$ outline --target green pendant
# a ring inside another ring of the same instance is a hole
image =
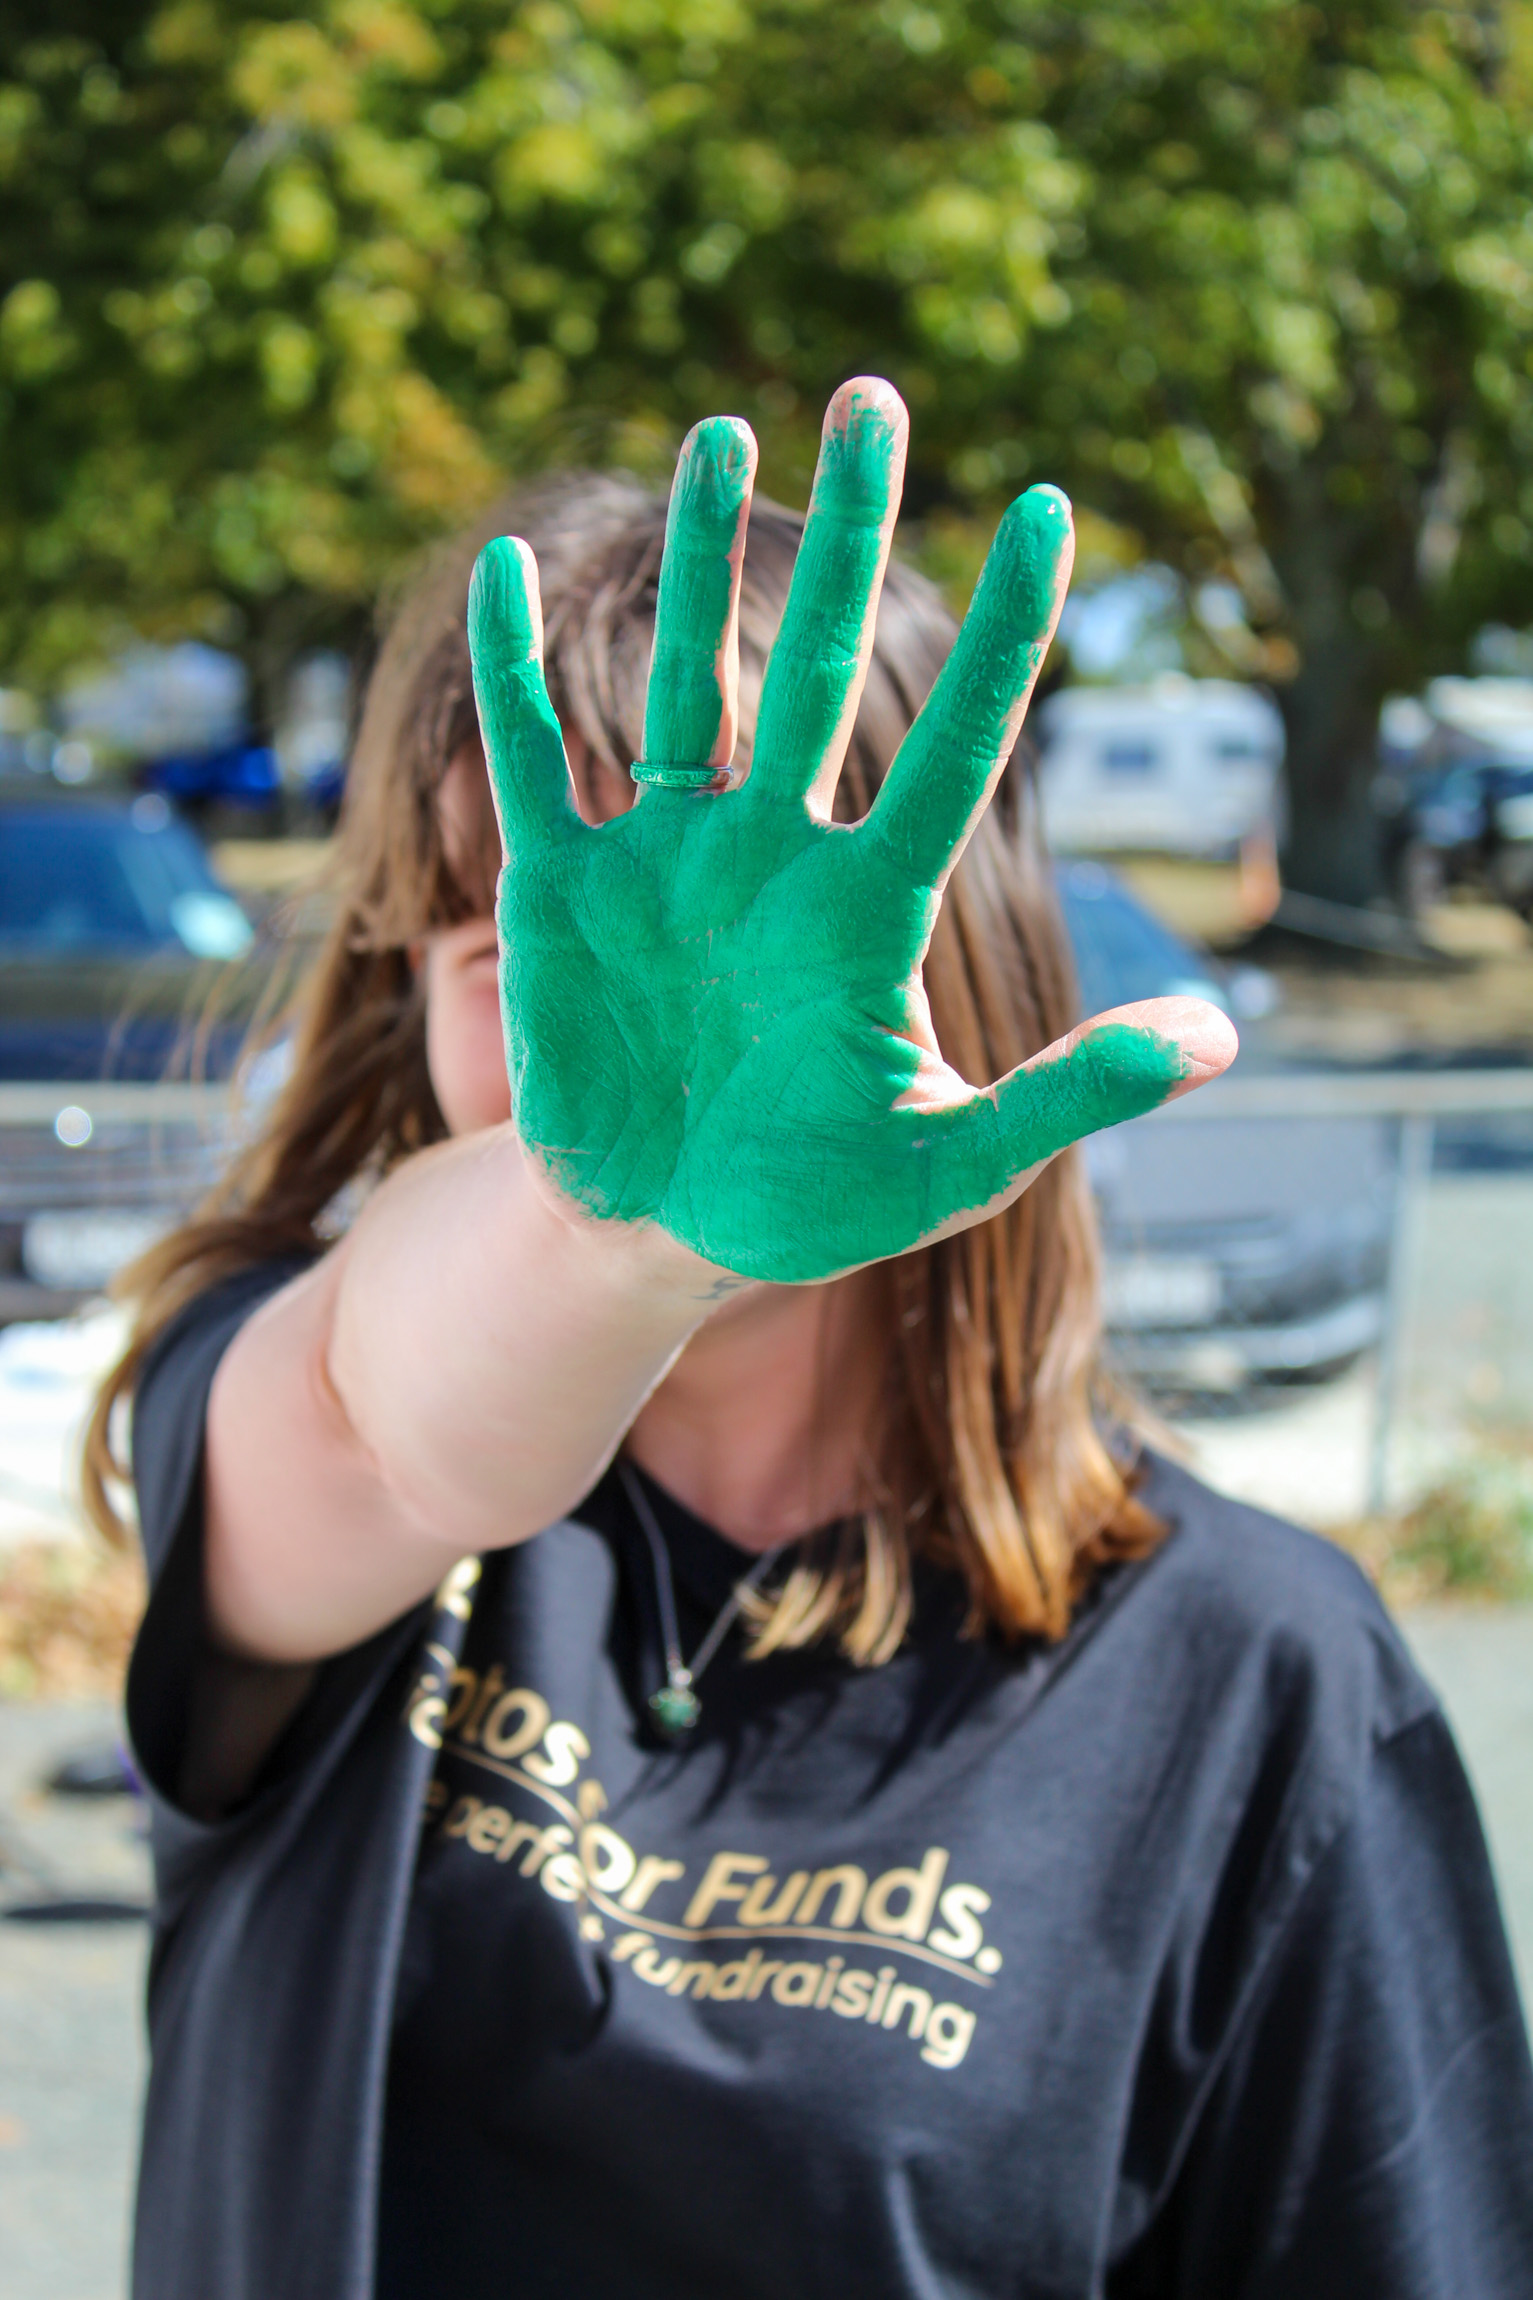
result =
[[[701,1707],[699,1699],[687,1686],[669,1683],[649,1697],[648,1706],[659,1729],[667,1739],[682,1738],[694,1729],[700,1717]]]

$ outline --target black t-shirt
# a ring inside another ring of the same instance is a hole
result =
[[[239,1320],[282,1273],[265,1272],[207,1298],[166,1339],[141,1384],[134,1443],[156,1594],[133,1668],[129,1716],[154,1784],[165,1903],[150,2006],[154,2039],[136,2288],[141,2300],[614,2294],[625,2300],[916,2300],[1090,2300],[1525,2300],[1533,2290],[1533,2074],[1476,1815],[1444,1722],[1368,1588],[1337,1552],[1151,1463],[1143,1494],[1171,1530],[1152,1560],[1105,1578],[1062,1646],[1014,1651],[963,1636],[957,1586],[923,1573],[912,1636],[889,1665],[857,1671],[828,1646],[751,1663],[732,1635],[702,1679],[703,1719],[685,1748],[658,1743],[644,1721],[663,1668],[649,1553],[614,1478],[538,1539],[453,1575],[434,1603],[327,1668],[246,1808],[213,1827],[190,1825],[168,1799],[196,1612],[200,1427],[213,1365]],[[691,1651],[746,1561],[652,1485],[674,1566],[684,1649]]]

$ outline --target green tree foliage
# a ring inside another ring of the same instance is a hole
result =
[[[1057,272],[1076,302],[1073,321],[1054,336],[1042,404],[1080,422],[1076,486],[1191,570],[1219,565],[1239,582],[1287,717],[1295,819],[1287,875],[1317,892],[1350,900],[1371,891],[1377,847],[1365,800],[1380,697],[1461,662],[1467,637],[1491,614],[1521,624],[1533,613],[1533,271],[1530,11],[1523,7],[1444,8],[1374,4],[1099,8],[1076,26],[1101,68],[1080,64],[1046,116],[1091,183],[1080,261]]]
[[[1533,9],[1384,0],[1110,0],[492,0],[327,0],[309,10],[225,0],[60,0],[43,28],[0,19],[0,663],[48,679],[129,628],[221,638],[269,668],[313,637],[357,627],[389,573],[428,537],[547,460],[622,460],[659,473],[687,422],[726,407],[757,425],[769,489],[801,495],[827,391],[857,368],[890,373],[913,406],[912,510],[954,562],[1018,483],[1047,476],[1191,574],[1233,577],[1253,623],[1249,666],[1284,681],[1297,801],[1293,872],[1316,891],[1354,895],[1368,886],[1367,763],[1378,696],[1455,661],[1479,621],[1532,616]]]

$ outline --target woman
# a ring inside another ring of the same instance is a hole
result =
[[[750,515],[754,447],[743,424],[705,424],[686,444],[666,525],[643,492],[617,480],[569,483],[515,507],[524,542],[450,563],[394,631],[369,697],[342,836],[341,914],[302,1007],[292,1078],[219,1202],[142,1267],[140,1325],[97,1419],[97,1468],[114,1398],[134,1394],[133,1464],[154,1593],[129,1687],[133,1740],[154,1796],[160,1905],[140,2207],[138,2296],[1524,2294],[1533,2282],[1533,2080],[1474,1808],[1438,1711],[1366,1587],[1340,1556],[1217,1499],[1107,1419],[1096,1370],[1095,1248],[1083,1178],[1068,1145],[1223,1068],[1234,1052],[1224,1018],[1190,1000],[1125,1011],[1072,1033],[1067,959],[1015,772],[1006,771],[1069,571],[1068,506],[1035,489],[1009,513],[957,643],[932,594],[897,567],[877,613],[904,452],[904,410],[886,384],[838,393],[806,525],[766,505]],[[486,754],[506,865],[492,919]]]

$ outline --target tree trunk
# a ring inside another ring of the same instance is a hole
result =
[[[1357,632],[1344,628],[1305,647],[1297,677],[1277,696],[1285,718],[1290,821],[1281,869],[1285,886],[1335,902],[1362,907],[1382,893],[1385,885],[1379,821],[1369,797],[1375,773],[1378,717],[1385,685],[1380,664]]]

